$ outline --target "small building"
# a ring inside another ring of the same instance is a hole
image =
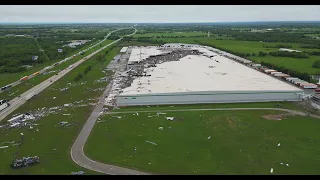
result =
[[[289,49],[284,48],[280,48],[279,51],[293,52],[301,52],[301,51]]]
[[[35,60],[33,61],[38,60],[38,56],[32,56],[32,60]]]
[[[123,47],[120,51],[120,53],[125,53],[127,51],[128,47]]]

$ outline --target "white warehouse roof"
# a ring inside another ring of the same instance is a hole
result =
[[[150,76],[139,77],[135,79],[130,87],[124,88],[122,93],[119,95],[128,95],[162,93],[170,93],[194,91],[302,91],[301,89],[281,81],[263,73],[222,56],[220,56],[203,48],[199,50],[217,56],[211,58],[200,55],[190,55],[180,59],[180,61],[165,62],[154,67],[148,68],[146,70]],[[146,49],[142,52],[155,51],[154,49]],[[158,50],[152,53],[160,53]],[[217,59],[220,63],[216,62]],[[138,55],[133,55],[134,57]]]

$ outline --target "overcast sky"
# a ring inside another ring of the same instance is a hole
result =
[[[320,5],[314,5],[242,5],[170,5],[98,5],[100,6],[92,5],[0,5],[0,22],[85,22],[126,23],[135,22],[139,23],[144,22],[152,22],[156,23],[171,22],[227,22],[250,21],[320,21]]]

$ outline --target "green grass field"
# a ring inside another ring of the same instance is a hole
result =
[[[17,86],[11,88],[4,92],[0,93],[0,99],[12,99],[10,98],[15,97],[20,94],[37,85],[43,81],[51,77],[56,73],[68,67],[70,65],[74,63],[100,48],[100,46],[97,46],[87,51],[84,55],[80,55],[73,58],[59,65],[58,65],[51,69],[46,71],[57,71],[57,72],[48,74],[40,74],[31,79],[28,80],[22,83]],[[105,45],[106,45],[114,41],[112,40],[106,40],[102,43],[100,44]]]
[[[97,161],[139,170],[155,174],[270,174],[270,168],[274,169],[273,174],[319,174],[320,159],[319,152],[320,146],[319,142],[320,136],[318,132],[319,120],[307,117],[293,116],[288,116],[280,121],[265,119],[261,116],[282,113],[278,111],[204,111],[186,112],[169,112],[165,115],[156,116],[156,113],[139,113],[139,115],[128,114],[106,115],[96,124],[85,147],[85,152],[88,157]],[[166,121],[166,116],[178,118],[174,121]],[[122,116],[121,120],[112,116]],[[288,167],[279,163],[289,164]],[[146,141],[157,143],[155,145]],[[163,126],[163,130],[158,129]]]
[[[102,72],[117,52],[119,52],[120,48],[115,48],[106,55],[105,61],[99,61],[94,57],[83,63],[61,79],[19,108],[0,123],[4,123],[14,114],[32,111],[42,107],[50,108],[76,102],[80,100],[85,100],[77,105],[87,105],[76,107],[77,106],[66,107],[62,110],[44,117],[37,121],[38,126],[34,126],[32,130],[28,127],[24,127],[15,129],[0,129],[1,134],[0,143],[14,141],[19,142],[21,131],[25,136],[25,141],[21,147],[11,146],[5,149],[0,149],[0,174],[22,174],[26,172],[29,174],[70,174],[71,172],[83,170],[88,174],[100,174],[84,169],[77,165],[71,160],[70,153],[70,149],[73,143],[84,124],[94,108],[94,104],[87,104],[97,102],[97,98],[103,93],[103,89],[96,91],[93,89],[105,88],[108,82],[96,83],[94,82],[106,75]],[[24,169],[13,171],[9,166],[13,159],[13,153],[17,152],[19,157],[36,155],[40,157],[40,163],[36,165]],[[92,68],[79,82],[73,81],[79,72],[83,72],[90,64]],[[74,124],[67,128],[61,127],[58,123],[63,121],[67,121]],[[62,92],[58,89],[69,87],[68,90]],[[104,53],[108,48],[100,52]],[[108,72],[109,76],[113,73]],[[38,133],[35,129],[39,129]],[[82,85],[80,83],[87,83]],[[62,115],[64,114],[71,114],[69,115]]]

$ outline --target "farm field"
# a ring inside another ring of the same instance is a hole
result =
[[[23,72],[19,73],[2,73],[0,76],[0,87],[4,86],[13,82],[20,79],[22,77],[29,75],[38,71],[59,61],[65,58],[59,58],[61,59],[56,59],[44,62],[45,63],[35,65],[31,68],[30,68]],[[76,50],[68,54],[66,57],[72,56],[72,55],[81,51],[91,46],[91,44],[97,43],[96,42],[95,40],[95,42],[85,45],[83,48]],[[108,43],[106,42],[108,41],[109,43],[113,41],[110,40],[107,40],[104,42]],[[96,48],[98,48],[97,46]],[[76,58],[78,58],[77,56]]]
[[[318,128],[319,120],[307,117],[295,116],[284,116],[283,112],[267,110],[243,111],[196,111],[190,112],[186,111],[182,112],[168,112],[157,116],[155,112],[151,113],[133,113],[106,115],[98,120],[88,140],[84,150],[87,156],[93,160],[138,170],[154,174],[240,174],[270,174],[270,169],[273,168],[273,174],[319,174],[320,159],[319,154],[319,137]],[[280,120],[270,120],[271,115],[283,115]],[[175,117],[175,121],[169,121],[165,117]]]
[[[20,133],[23,133],[25,137],[23,144],[20,146],[13,146],[10,143],[8,148],[1,149],[0,160],[0,174],[69,174],[72,172],[83,171],[87,174],[100,174],[100,173],[89,171],[77,165],[71,160],[70,153],[70,149],[74,141],[94,107],[99,97],[108,83],[107,81],[96,81],[106,76],[104,70],[115,54],[119,52],[119,48],[115,48],[105,55],[105,52],[110,48],[107,48],[100,53],[106,56],[102,60],[96,55],[76,68],[64,77],[22,106],[1,122],[3,125],[13,114],[30,112],[34,113],[39,111],[44,113],[43,117],[36,121],[37,125],[33,125],[25,127],[10,129],[4,128],[0,128],[1,135],[0,143],[13,141],[18,142],[20,139]],[[16,157],[31,156],[39,156],[40,163],[25,169],[13,170],[9,166],[13,159],[13,153],[16,153]],[[91,66],[91,70],[86,73],[79,81],[75,80],[79,73],[83,73],[88,66]],[[70,125],[69,127],[58,124],[66,120]],[[106,70],[107,76],[111,76],[112,72]],[[69,104],[67,107],[65,104]]]
[[[58,72],[66,68],[70,65],[85,57],[87,55],[88,55],[101,47],[97,46],[89,50],[82,55],[77,56],[49,70],[46,71],[52,73],[44,74],[40,74],[31,79],[28,80],[24,82],[1,93],[0,94],[0,99],[11,99],[11,97],[15,97],[15,96],[23,93],[24,92],[40,83],[46,79],[49,78]],[[105,45],[106,45],[114,41],[112,40],[106,40],[102,43],[100,44]]]

